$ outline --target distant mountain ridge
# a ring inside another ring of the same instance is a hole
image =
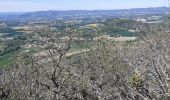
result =
[[[86,17],[84,18],[93,17],[121,17],[130,16],[138,14],[151,15],[163,15],[167,14],[170,10],[170,8],[166,7],[153,7],[151,8],[137,8],[127,9],[109,10],[75,10],[59,11],[55,10],[45,11],[29,12],[27,13],[0,13],[0,20],[4,21],[8,20],[19,21],[26,20],[24,21],[33,20],[44,20],[62,18],[75,18]]]

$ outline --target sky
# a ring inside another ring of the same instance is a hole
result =
[[[141,8],[154,7],[167,6],[168,4],[168,0],[0,0],[0,12],[21,12],[34,11],[38,11],[55,10],[107,10],[122,9],[137,8]]]

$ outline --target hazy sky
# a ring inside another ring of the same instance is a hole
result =
[[[0,12],[7,12],[30,11],[50,10],[101,10],[106,9],[104,10],[111,9],[109,10],[116,9],[120,9],[135,8],[152,7],[167,6],[168,2],[168,0],[0,0]]]

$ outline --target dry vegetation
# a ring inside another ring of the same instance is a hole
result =
[[[54,33],[48,30],[41,31],[35,33],[40,37],[38,41],[36,41],[37,45],[43,46],[46,51],[48,52],[47,55],[43,56],[43,61],[38,57],[27,54],[23,55],[18,54],[16,61],[16,63],[12,65],[10,69],[5,69],[0,72],[0,96],[1,100],[169,100],[170,98],[170,54],[170,34],[165,30],[169,29],[165,27],[163,28],[157,27],[151,30],[143,29],[149,33],[151,32],[155,34],[150,34],[146,36],[141,35],[141,40],[134,42],[127,43],[111,42],[106,39],[102,39],[94,44],[93,48],[86,52],[81,53],[67,56],[71,46],[72,41],[73,43],[72,37],[76,31],[68,29],[66,32],[69,38],[67,41],[60,40],[63,34],[59,33]]]

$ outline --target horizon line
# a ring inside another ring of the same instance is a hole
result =
[[[124,8],[120,9],[122,8],[118,9],[71,9],[63,10],[65,9],[61,10],[56,10],[58,9],[54,10],[56,9],[52,10],[54,9],[48,10],[40,10],[30,11],[32,10],[28,11],[0,11],[0,13],[24,13],[35,12],[39,12],[52,11],[102,11],[107,10],[107,11],[111,10],[109,11],[116,10],[125,10],[138,9],[142,9],[155,8],[170,8],[170,7],[166,6],[159,6],[157,7],[146,7],[132,8]]]

